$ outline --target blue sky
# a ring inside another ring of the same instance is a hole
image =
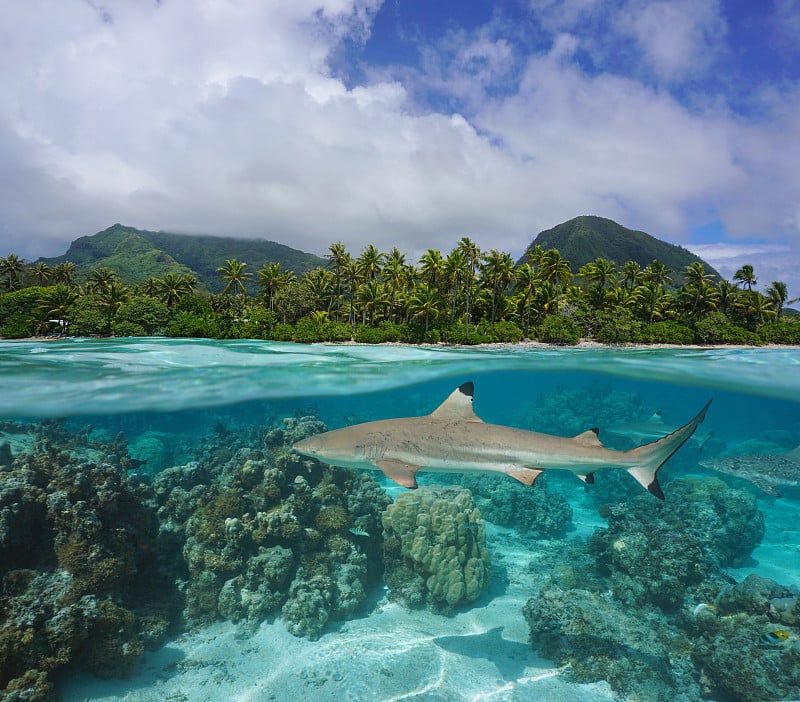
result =
[[[783,279],[796,297],[800,291],[800,0],[523,0],[440,2],[427,0],[295,0],[291,3],[248,0],[32,0],[0,5],[0,256],[12,251],[27,258],[63,253],[70,240],[120,222],[143,228],[273,239],[321,255],[338,239],[356,253],[369,242],[386,249],[396,245],[414,258],[429,247],[450,250],[462,235],[518,256],[537,232],[581,214],[598,214],[696,251],[726,275],[749,262],[764,285]]]

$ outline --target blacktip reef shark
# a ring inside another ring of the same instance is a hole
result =
[[[662,411],[657,411],[647,419],[622,423],[602,428],[604,433],[628,438],[633,444],[638,445],[656,440],[674,431],[676,427],[666,424],[663,420]],[[703,432],[697,431],[692,435],[690,442],[696,445],[701,450],[708,440],[713,436],[713,432]]]
[[[771,496],[781,497],[780,488],[789,486],[800,487],[800,446],[789,452],[781,454],[759,454],[722,456],[711,459],[700,461],[700,465],[715,471],[748,481]]]
[[[467,381],[452,392],[444,402],[429,415],[367,422],[309,437],[294,444],[294,450],[329,464],[347,468],[381,470],[386,476],[402,486],[413,489],[417,487],[416,474],[423,467],[434,472],[456,473],[477,472],[506,474],[530,486],[545,469],[563,469],[575,474],[586,483],[594,483],[594,472],[603,468],[622,468],[632,475],[641,485],[658,498],[665,499],[657,478],[658,470],[692,435],[705,416],[711,401],[688,423],[656,441],[627,451],[608,449],[599,441],[597,429],[592,429],[571,438],[567,438],[484,422],[473,411],[474,384]]]

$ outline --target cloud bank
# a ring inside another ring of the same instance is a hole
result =
[[[718,219],[729,238],[776,240],[797,263],[800,226],[800,88],[791,80],[767,84],[749,98],[748,110],[737,109],[723,92],[707,94],[696,81],[718,70],[727,50],[727,25],[719,2],[629,0],[612,10],[599,0],[532,0],[527,11],[538,30],[536,43],[521,44],[520,32],[498,15],[484,27],[452,30],[435,41],[421,41],[416,65],[363,66],[363,81],[349,81],[337,60],[344,42],[357,47],[368,41],[380,0],[326,0],[267,3],[226,0],[164,0],[157,2],[31,0],[0,7],[0,235],[4,249],[30,258],[61,253],[69,241],[118,221],[144,228],[273,239],[318,254],[339,239],[356,252],[368,242],[385,249],[395,245],[413,256],[433,246],[447,251],[465,234],[483,245],[519,254],[538,231],[580,214],[598,214],[678,243],[687,243],[693,227]]]

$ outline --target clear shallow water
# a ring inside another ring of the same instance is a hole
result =
[[[100,413],[111,414],[148,410],[171,411],[230,405],[248,400],[340,396],[377,392],[448,378],[453,379],[503,372],[541,373],[543,377],[555,373],[573,373],[688,386],[794,401],[800,398],[800,351],[786,348],[643,349],[502,347],[487,348],[333,345],[301,345],[267,342],[148,339],[106,340],[73,339],[44,342],[0,342],[0,416],[42,417]]]
[[[283,418],[315,413],[330,429],[378,418],[429,414],[459,383],[475,381],[475,410],[485,421],[569,436],[597,425],[607,446],[626,450],[633,444],[626,436],[607,433],[612,424],[640,421],[658,410],[669,429],[685,423],[712,397],[713,403],[701,430],[712,435],[702,448],[687,443],[662,470],[666,493],[669,478],[714,475],[700,465],[700,459],[731,454],[780,454],[800,446],[800,349],[641,349],[504,347],[481,348],[327,345],[306,346],[263,342],[146,339],[0,342],[0,419],[20,419],[33,424],[43,419],[61,418],[68,429],[77,432],[91,424],[94,433],[111,438],[121,431],[129,441],[130,456],[149,460],[142,470],[151,473],[190,460],[193,446],[221,424],[233,431],[247,432],[253,427],[280,426]],[[741,480],[728,483],[755,495],[767,521],[764,543],[730,575],[739,581],[752,572],[800,587],[800,545],[796,523],[800,489],[788,489],[780,500],[770,498]],[[574,509],[573,525],[562,541],[588,536],[605,523],[588,497],[592,492],[571,475],[552,475],[548,489],[563,495]],[[525,623],[518,614],[533,586],[521,586],[531,574],[508,565],[505,576],[514,586],[497,585],[483,607],[488,612],[494,602],[503,602],[505,637],[525,643]],[[121,699],[130,692],[123,685],[117,696],[92,692],[72,699]],[[504,544],[497,537],[489,545],[497,562],[503,562]],[[435,624],[442,637],[449,634],[447,618]],[[154,436],[166,450],[156,456],[152,450]],[[383,485],[393,497],[401,490],[384,480]],[[187,699],[216,699],[184,690]],[[515,543],[514,547],[535,553],[536,545]],[[476,608],[490,630],[496,623]],[[457,700],[461,697],[443,694],[435,699]],[[531,699],[521,695],[496,699]],[[314,642],[305,643],[307,651],[314,651]],[[519,679],[535,677],[529,670]]]

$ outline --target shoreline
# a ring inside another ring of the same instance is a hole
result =
[[[418,348],[487,349],[533,348],[538,349],[604,349],[623,350],[674,349],[705,350],[730,349],[800,349],[800,345],[771,343],[758,345],[744,344],[679,344],[657,343],[648,344],[636,343],[610,344],[582,338],[577,344],[555,344],[528,339],[515,342],[494,342],[470,345],[464,344],[453,344],[444,342],[416,344],[390,341],[372,344],[353,341],[315,342],[310,343],[277,341],[262,339],[210,339],[203,337],[173,337],[157,336],[135,337],[64,337],[42,336],[14,339],[0,338],[0,342],[53,342],[80,339],[90,339],[94,341],[129,339],[195,339],[205,341],[261,341],[269,343],[291,343],[300,346],[321,345],[342,346],[383,347],[390,346]]]

